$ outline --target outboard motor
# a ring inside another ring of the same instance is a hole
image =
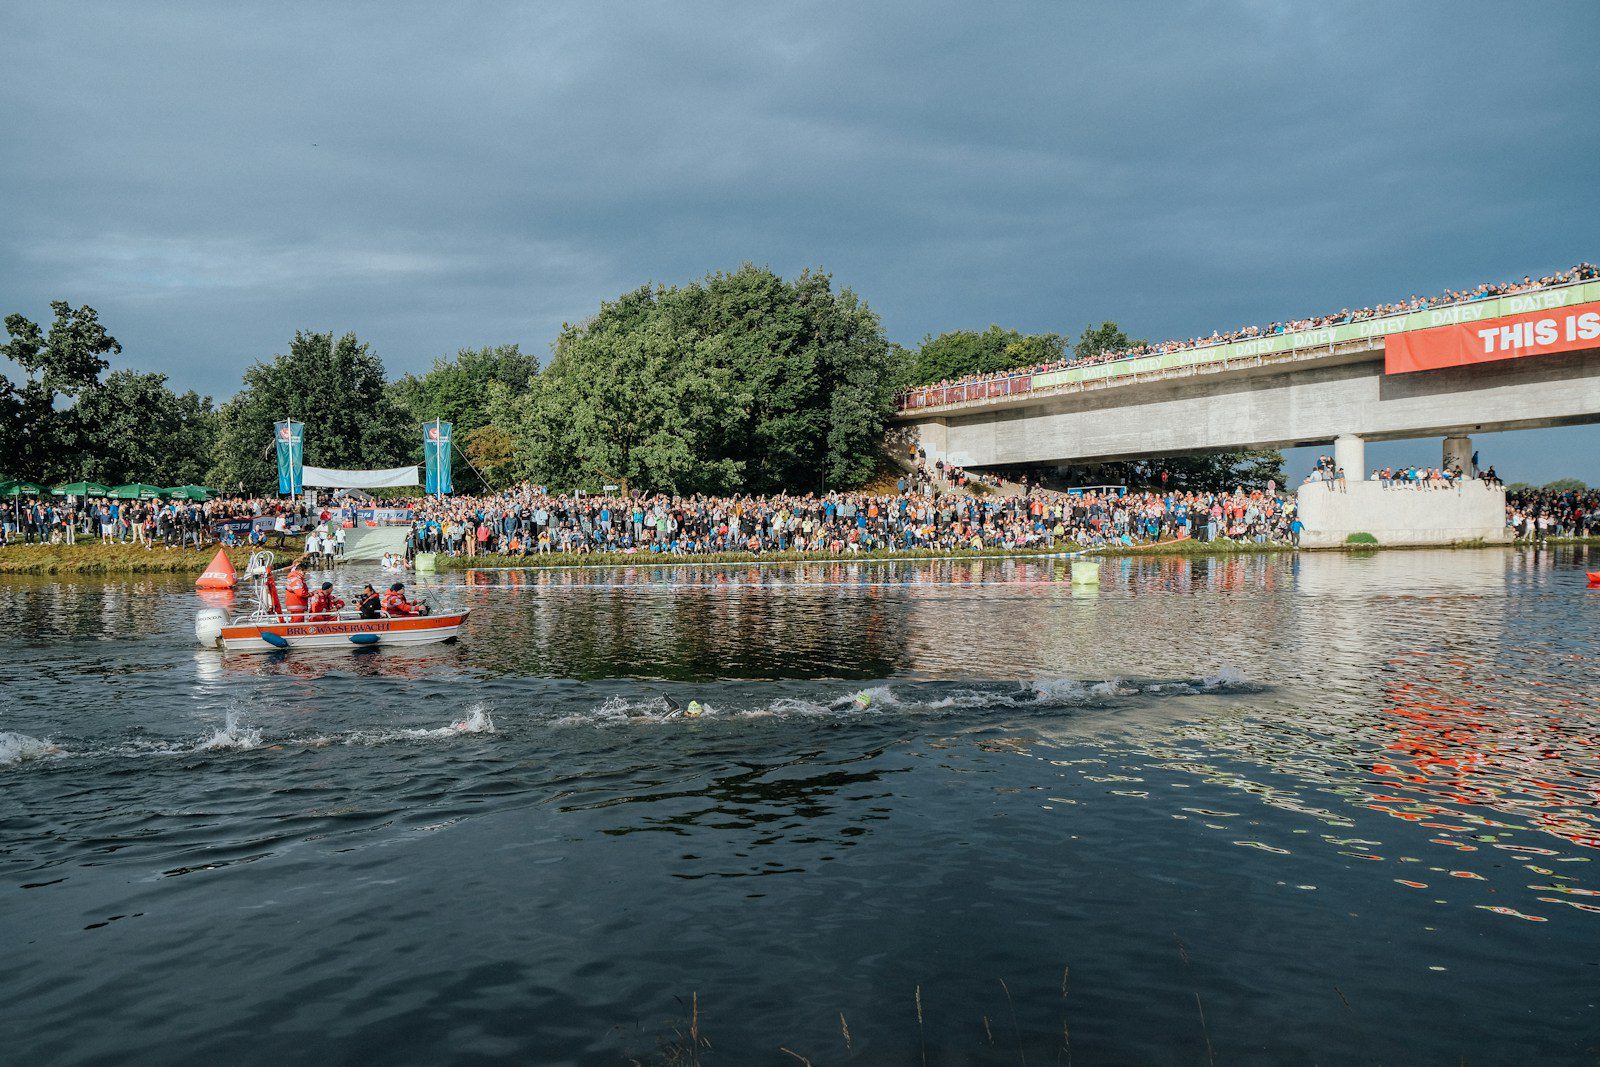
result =
[[[212,607],[199,609],[195,623],[195,635],[200,644],[207,647],[220,647],[222,630],[226,623],[227,615],[223,609]]]

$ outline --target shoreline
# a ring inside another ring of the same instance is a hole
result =
[[[677,557],[666,553],[554,553],[524,557],[504,555],[437,557],[437,571],[521,571],[705,566],[917,562],[1019,559],[1051,559],[1185,556],[1190,557],[1221,557],[1312,552],[1364,553],[1379,550],[1518,548],[1534,547],[1536,542],[1520,541],[1498,544],[1478,542],[1437,545],[1346,544],[1319,548],[1298,548],[1289,544],[1219,541],[1201,542],[1187,539],[1152,544],[1090,548],[1068,543],[1052,548],[989,548],[977,550],[881,550],[845,555],[781,552],[756,553],[730,552]],[[0,548],[0,576],[147,574],[201,574],[217,552],[215,544],[202,549],[148,549],[130,544],[104,546],[97,542],[72,545],[16,545]],[[1552,537],[1542,543],[1549,546],[1600,546],[1600,538]],[[248,548],[224,550],[241,573],[251,554]]]
[[[197,577],[204,572],[220,547],[215,544],[199,549],[167,549],[161,546],[148,549],[136,544],[105,545],[84,541],[74,545],[55,544],[13,545],[0,547],[0,576],[19,575],[190,574]],[[241,574],[249,560],[250,549],[223,549]]]

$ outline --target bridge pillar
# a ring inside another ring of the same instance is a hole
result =
[[[1473,470],[1471,460],[1473,449],[1470,437],[1463,435],[1446,437],[1444,441],[1442,466],[1446,471],[1457,465],[1467,477],[1474,477],[1477,472]]]
[[[1344,469],[1347,482],[1361,481],[1367,478],[1365,463],[1364,441],[1361,437],[1353,435],[1341,435],[1334,441],[1334,457],[1335,465]]]

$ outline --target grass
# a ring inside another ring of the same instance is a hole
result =
[[[202,574],[215,555],[218,547],[214,545],[201,549],[167,549],[159,545],[149,548],[133,544],[102,544],[97,541],[84,540],[74,545],[53,544],[16,544],[0,547],[0,574],[24,575],[173,573]],[[237,569],[242,570],[248,561],[249,549],[230,549],[227,553]]]

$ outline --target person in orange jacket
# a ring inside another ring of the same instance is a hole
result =
[[[289,614],[298,621],[303,616],[307,606],[309,590],[305,576],[300,569],[304,556],[295,560],[291,565],[286,578],[285,589],[285,606]]]
[[[310,601],[311,621],[330,621],[335,617],[334,613],[344,608],[345,602],[332,594],[333,582],[324,582],[319,590],[313,594]]]
[[[407,600],[404,594],[404,583],[395,582],[382,597],[384,611],[393,616],[410,616],[428,614],[426,605]]]

